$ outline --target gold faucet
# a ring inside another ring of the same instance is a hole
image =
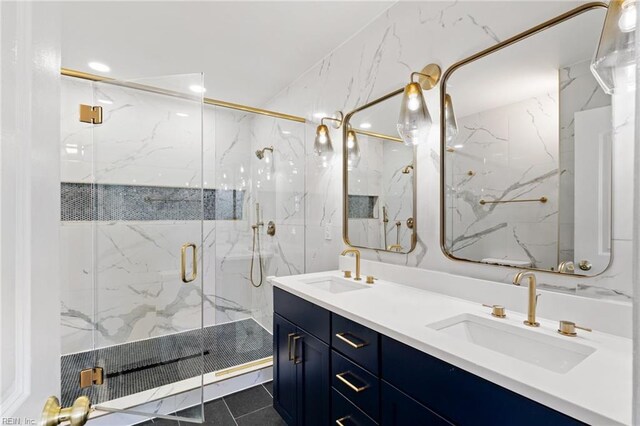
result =
[[[340,254],[343,256],[348,255],[346,254],[352,253],[355,255],[356,267],[356,275],[354,279],[358,281],[361,280],[360,271],[360,252],[358,249],[352,248],[348,248],[350,249],[346,249]]]
[[[528,278],[528,284],[529,288],[528,295],[528,315],[527,320],[523,321],[525,325],[533,327],[539,327],[540,325],[536,320],[536,314],[537,300],[540,294],[536,294],[536,286],[537,288],[535,273],[528,271],[522,271],[515,275],[513,280],[513,284],[520,285],[523,278]]]

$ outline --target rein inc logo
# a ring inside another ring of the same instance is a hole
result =
[[[0,425],[36,425],[36,420],[30,418],[24,417],[25,418],[13,417],[2,417],[0,420]]]

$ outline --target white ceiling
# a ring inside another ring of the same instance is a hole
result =
[[[120,79],[131,79],[173,74],[205,72],[206,97],[255,106],[261,106],[390,6],[393,2],[360,1],[356,2],[205,2],[176,1],[172,2],[99,2],[63,2],[62,66],[68,68],[100,74],[87,66],[88,62],[95,61],[110,65],[111,71],[106,75]]]

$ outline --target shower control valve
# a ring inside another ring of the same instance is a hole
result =
[[[276,232],[276,226],[274,221],[269,221],[267,225],[267,234],[270,236],[274,236]]]

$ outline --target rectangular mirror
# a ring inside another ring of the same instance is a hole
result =
[[[611,215],[612,133],[611,100],[602,90],[590,71],[590,62],[596,50],[607,8],[603,3],[590,3],[453,65],[443,76],[441,100],[442,202],[442,248],[449,257],[459,260],[592,276],[603,272],[609,264],[611,255]]]
[[[396,124],[403,92],[403,88],[382,97],[347,114],[344,121],[343,140],[344,211],[343,226],[345,243],[355,247],[402,253],[408,253],[414,249],[416,241],[415,181],[416,164],[415,149],[405,145],[397,135]]]

